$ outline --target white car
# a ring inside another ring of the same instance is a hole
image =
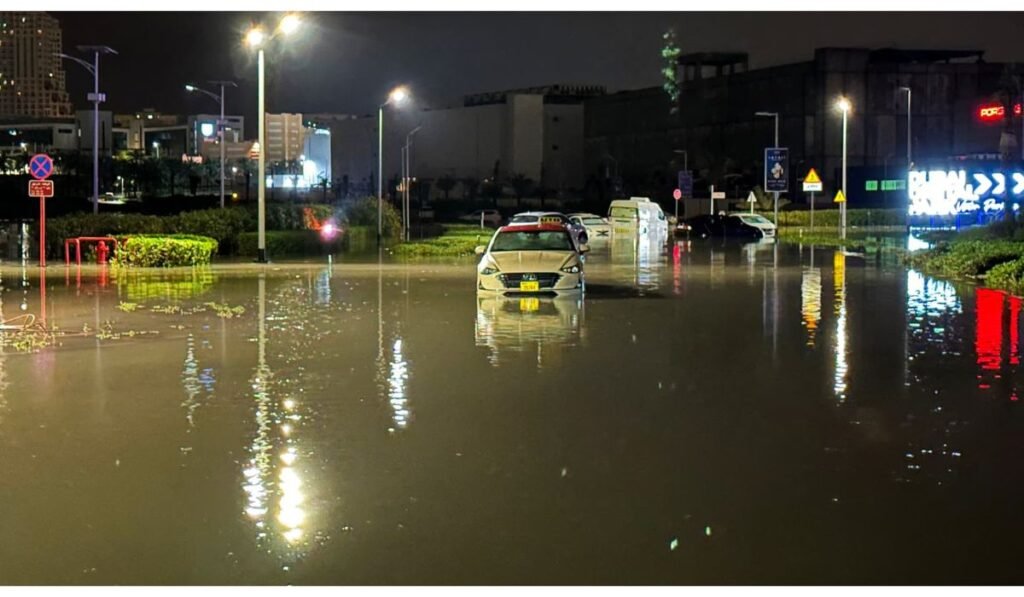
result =
[[[588,242],[605,240],[609,240],[611,235],[611,226],[607,219],[595,214],[587,213],[574,213],[568,214],[569,220],[587,229]]]
[[[497,210],[492,209],[476,210],[470,214],[464,215],[458,218],[461,221],[478,224],[482,222],[485,225],[497,227],[502,224],[503,218]]]
[[[578,244],[565,225],[541,224],[509,225],[498,229],[486,247],[482,246],[476,248],[477,255],[483,255],[477,269],[477,290],[482,293],[517,294],[565,294],[581,292],[584,287],[583,256],[590,248],[585,244]]]

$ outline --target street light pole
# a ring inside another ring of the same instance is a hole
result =
[[[377,244],[379,249],[381,245],[383,235],[382,230],[383,194],[383,138],[384,108],[389,104],[393,102],[397,103],[402,101],[406,98],[407,90],[401,86],[394,89],[390,92],[386,101],[379,105],[378,115],[378,211]]]
[[[264,51],[262,47],[258,51],[258,112],[259,117],[258,128],[258,141],[259,145],[258,162],[258,234],[257,263],[268,263],[266,252],[266,208],[265,203],[266,181],[266,159],[267,147],[265,141],[265,74]]]
[[[848,113],[851,106],[849,100],[844,97],[839,100],[838,106],[842,113],[842,170],[841,189],[844,197],[844,201],[840,203],[840,219],[841,225],[840,235],[842,239],[846,239],[847,223],[846,213],[847,195],[847,135]]]
[[[94,60],[92,64],[82,59],[61,53],[56,54],[60,57],[69,59],[79,64],[92,74],[94,79],[94,93],[88,94],[87,99],[94,103],[93,134],[93,214],[98,213],[99,185],[99,104],[105,100],[105,94],[99,93],[99,54],[118,54],[115,50],[107,46],[83,46],[77,46],[78,51],[94,53]]]
[[[409,228],[411,224],[411,196],[410,187],[412,178],[411,173],[412,159],[411,161],[412,149],[412,138],[422,127],[422,125],[416,127],[407,134],[405,148],[405,176],[406,178],[404,186],[405,197],[404,202],[404,217],[405,239],[406,241],[410,240]]]
[[[908,86],[899,87],[899,91],[906,91],[907,95],[907,150],[907,166],[909,172],[912,162],[912,108],[912,89]]]
[[[227,86],[238,87],[233,81],[216,81],[208,81],[212,84],[219,85],[220,89],[220,96],[213,93],[189,84],[184,87],[188,92],[198,92],[210,97],[219,103],[220,107],[220,118],[218,122],[218,136],[220,143],[220,207],[225,208],[225,187],[226,165],[226,151],[225,144],[226,140],[225,89]]]

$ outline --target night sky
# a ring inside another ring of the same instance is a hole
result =
[[[610,91],[659,85],[661,32],[674,25],[683,51],[748,51],[753,67],[809,60],[815,47],[834,46],[983,49],[988,61],[1024,61],[1019,41],[1024,35],[1024,14],[988,13],[767,13],[309,13],[301,36],[268,53],[268,112],[304,112],[371,113],[395,84],[409,83],[421,107],[455,106],[466,93],[554,83],[605,85]],[[250,23],[278,18],[268,13],[53,13],[62,23],[65,53],[74,53],[76,44],[106,44],[120,53],[101,62],[101,90],[108,94],[107,108],[126,113],[148,107],[175,113],[216,112],[215,101],[183,92],[183,84],[224,78],[237,80],[241,88],[228,98],[228,111],[252,118],[256,109],[256,61],[239,41]],[[68,89],[77,108],[87,107],[84,96],[93,86],[90,74],[67,62]]]

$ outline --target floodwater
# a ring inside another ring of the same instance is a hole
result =
[[[598,248],[587,258],[588,290],[583,300],[477,299],[472,262],[274,264],[260,274],[249,265],[119,276],[105,270],[48,268],[44,302],[36,269],[9,263],[0,270],[0,310],[8,326],[45,322],[59,332],[4,331],[0,368],[0,584],[474,584],[1021,583],[1018,549],[1024,530],[1024,382],[1020,362],[1021,300],[993,291],[951,284],[904,269],[890,255],[851,255],[797,246],[715,245],[693,241],[660,251]]]

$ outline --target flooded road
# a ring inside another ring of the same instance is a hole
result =
[[[38,321],[60,328],[56,337],[6,330],[0,363],[0,584],[472,584],[1021,583],[1024,575],[1015,550],[1024,531],[1024,445],[1019,300],[997,292],[943,282],[903,268],[892,259],[791,246],[711,246],[694,241],[661,252],[596,249],[588,259],[586,298],[549,300],[476,298],[472,262],[272,265],[263,276],[242,265],[202,271],[123,275],[49,267],[44,302],[35,268],[0,268],[2,319],[12,326]]]

